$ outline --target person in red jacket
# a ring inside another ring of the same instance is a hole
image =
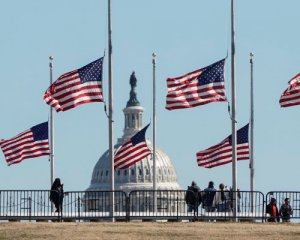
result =
[[[268,213],[270,217],[266,220],[269,222],[280,222],[280,219],[278,209],[276,204],[276,200],[275,198],[271,198],[270,202],[267,206],[266,209],[266,213]]]

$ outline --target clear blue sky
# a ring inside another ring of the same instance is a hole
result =
[[[150,1],[130,0],[112,0],[114,93],[114,141],[123,134],[124,121],[123,110],[129,97],[129,77],[133,70],[136,72],[138,98],[145,109],[144,126],[150,121],[152,114],[152,72],[151,55],[154,50],[157,54],[157,145],[171,157],[177,171],[179,182],[184,189],[194,179],[202,189],[207,186],[208,180],[214,180],[216,184],[223,182],[227,185],[231,185],[231,164],[212,169],[198,168],[195,153],[219,142],[231,133],[231,126],[226,103],[214,103],[191,109],[172,111],[165,110],[166,77],[175,77],[208,65],[225,57],[230,48],[230,0],[191,0],[187,1],[171,0],[154,0]],[[61,74],[83,66],[101,56],[107,47],[107,0],[41,1],[33,0],[21,1],[2,1],[0,12],[1,37],[0,44],[0,79],[1,83],[0,94],[0,138],[7,139],[31,127],[48,119],[49,107],[41,99],[49,84],[48,56],[54,55],[54,79],[58,78]],[[271,190],[298,190],[299,154],[299,134],[300,106],[281,109],[278,102],[280,95],[288,87],[287,82],[300,71],[299,58],[299,17],[300,1],[296,0],[281,1],[277,0],[236,1],[236,70],[237,92],[237,127],[243,127],[249,120],[250,110],[249,106],[250,76],[249,53],[254,52],[255,136],[255,188],[265,193]],[[85,190],[89,185],[94,166],[102,154],[108,147],[108,121],[104,111],[104,103],[84,104],[72,110],[55,114],[55,175],[62,178],[66,190]],[[47,156],[26,160],[19,164],[8,167],[1,151],[0,156],[0,189],[48,189],[50,182],[50,168]],[[238,187],[243,190],[249,190],[250,186],[249,161],[238,162]],[[229,100],[231,100],[230,58],[226,64],[226,87]],[[105,99],[108,100],[107,60],[106,58],[103,83]],[[152,140],[152,132],[150,128],[146,136]]]

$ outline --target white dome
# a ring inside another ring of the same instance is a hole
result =
[[[115,190],[121,190],[127,192],[134,190],[153,190],[153,164],[152,155],[149,156],[133,165],[127,169],[123,170],[119,170],[115,171],[114,175],[115,185]],[[156,163],[157,169],[156,173],[157,179],[157,190],[179,190],[181,189],[177,181],[177,177],[175,169],[168,155],[161,150],[156,147]],[[110,166],[108,156],[108,151],[106,151],[100,158],[96,164],[93,171],[91,183],[87,191],[96,190],[110,190]],[[151,142],[147,139],[147,145],[152,152],[153,147]]]
[[[153,165],[152,154],[124,170],[118,170],[114,172],[114,189],[129,192],[135,190],[153,190]],[[143,109],[137,99],[135,90],[136,84],[136,78],[133,72],[130,79],[131,89],[130,94],[130,98],[125,109],[123,110],[125,117],[125,124],[123,137],[117,140],[119,141],[115,146],[116,149],[142,129],[142,117]],[[156,147],[156,184],[158,190],[179,190],[181,189],[177,181],[177,174],[170,158],[164,151]],[[110,173],[111,165],[109,161],[109,151],[107,150],[100,158],[94,168],[90,185],[87,191],[98,190],[111,190],[110,182],[111,180]],[[150,150],[153,151],[153,146],[151,141],[147,140],[147,144]]]

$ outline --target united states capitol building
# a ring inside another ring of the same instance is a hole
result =
[[[127,193],[136,190],[153,190],[153,162],[152,153],[149,156],[124,170],[118,170],[114,172],[115,183],[114,188],[117,191],[123,191]],[[136,89],[136,84],[137,80],[134,71],[130,78],[130,83],[131,87],[130,96],[126,106],[123,110],[125,119],[125,124],[122,137],[118,139],[115,149],[119,148],[124,143],[127,141],[139,131],[143,128],[143,123],[142,119],[144,110],[137,98]],[[156,164],[157,190],[180,190],[181,188],[178,183],[176,171],[170,158],[164,151],[156,147]],[[108,150],[100,157],[93,170],[90,186],[87,189],[87,191],[108,191],[111,189],[110,184],[110,171],[109,152]],[[150,140],[147,140],[147,144],[150,150],[153,151],[153,146]]]

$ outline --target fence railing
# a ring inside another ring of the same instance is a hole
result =
[[[126,202],[126,193],[121,191],[113,191],[115,192],[107,191],[93,191],[77,192],[66,192],[64,198],[62,216],[64,220],[71,219],[82,220],[86,219],[93,220],[109,218],[113,217],[121,220],[125,220],[126,218],[127,203]],[[114,216],[111,215],[111,199],[114,194]]]
[[[260,192],[254,192],[240,191],[238,192],[237,207],[237,216],[233,216],[233,200],[228,191],[224,200],[220,202],[213,202],[214,198],[213,196],[210,204],[204,202],[205,192],[201,192],[199,197],[200,201],[198,199],[190,204],[187,204],[186,199],[186,191],[132,191],[129,195],[130,211],[130,218],[147,219],[145,218],[155,219],[164,218],[180,220],[185,219],[193,219],[200,220],[211,219],[215,220],[220,219],[231,219],[236,217],[240,219],[264,220],[265,216],[264,211],[264,195]],[[214,195],[221,194],[218,190]],[[156,203],[154,200],[156,196]]]
[[[0,220],[26,220],[37,219],[35,220],[44,219],[58,219],[60,215],[53,211],[53,207],[50,201],[49,202],[50,191],[46,190],[0,190]]]
[[[300,192],[288,191],[271,191],[266,194],[266,196],[265,201],[267,205],[271,200],[271,198],[275,198],[276,200],[276,204],[278,208],[279,212],[281,207],[284,203],[285,198],[289,198],[290,205],[293,211],[291,218],[291,220],[299,220],[300,218]]]
[[[231,192],[227,192],[218,200],[219,191],[215,192],[212,202],[210,207],[205,198],[206,194],[203,190],[194,204],[187,204],[186,199],[186,191],[176,190],[165,190],[151,191],[143,190],[126,193],[122,191],[72,191],[64,193],[63,204],[60,212],[55,212],[55,209],[49,198],[50,194],[50,190],[0,190],[0,220],[8,220],[12,221],[21,220],[85,221],[98,221],[113,218],[117,220],[128,221],[137,219],[144,220],[157,220],[162,219],[179,221],[184,220],[225,220],[236,219],[240,221],[265,221],[268,216],[265,212],[266,207],[271,197],[276,198],[278,209],[285,198],[290,198],[290,203],[293,210],[292,221],[300,218],[300,192],[293,192],[275,191],[269,192],[265,195],[260,192],[240,191],[235,194]],[[235,207],[233,197],[237,197],[237,204]],[[112,198],[114,195],[114,207],[112,212]],[[234,215],[234,208],[236,208],[236,215]]]

